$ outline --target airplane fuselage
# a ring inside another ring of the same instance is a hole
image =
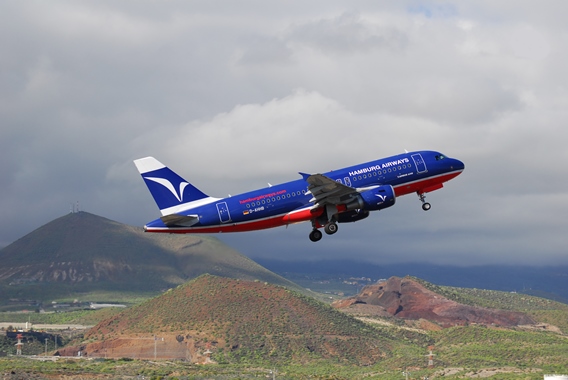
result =
[[[401,154],[316,175],[328,181],[316,184],[314,176],[303,174],[304,178],[224,198],[205,197],[170,207],[166,210],[162,209],[163,217],[147,224],[144,229],[149,232],[180,233],[209,233],[249,231],[277,227],[300,222],[311,221],[314,229],[326,226],[330,223],[356,221],[368,217],[367,204],[359,195],[371,190],[366,199],[378,199],[379,206],[368,210],[370,211],[393,206],[396,197],[416,192],[422,201],[424,210],[430,209],[430,205],[424,201],[424,194],[441,188],[443,184],[459,175],[464,169],[464,165],[461,161],[447,157],[436,151],[419,151]],[[344,192],[332,199],[335,186],[327,180],[335,181]],[[168,221],[167,214],[173,214],[180,222]],[[380,207],[382,199],[386,202],[391,190],[394,194],[389,199],[390,203],[384,203],[384,207]],[[384,195],[374,194],[375,189],[380,189]],[[354,194],[348,194],[344,191],[351,187]],[[314,197],[316,190],[324,194]]]

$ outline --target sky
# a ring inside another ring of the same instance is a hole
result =
[[[556,1],[317,1],[56,1],[2,1],[0,7],[0,248],[54,219],[66,215],[77,201],[81,210],[139,227],[161,215],[131,160],[147,156],[156,157],[210,196],[221,197],[300,178],[298,172],[323,172],[413,150],[436,150],[465,162],[466,170],[442,189],[426,195],[433,208],[425,213],[416,195],[400,197],[395,206],[375,213],[361,222],[340,225],[339,232],[313,244],[308,238],[310,223],[269,230],[216,236],[247,256],[291,260],[322,260],[341,259],[377,263],[422,262],[463,266],[497,264],[542,266],[568,264],[568,73],[568,41],[568,1]]]

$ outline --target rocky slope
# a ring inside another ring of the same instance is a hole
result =
[[[408,277],[403,278],[393,277],[388,280],[367,286],[356,296],[347,299],[334,302],[333,307],[355,314],[377,316],[393,316],[405,319],[417,320],[422,319],[436,322],[446,326],[464,325],[470,323],[490,325],[513,326],[533,324],[536,322],[524,313],[470,306],[457,303],[429,290],[418,282]]]

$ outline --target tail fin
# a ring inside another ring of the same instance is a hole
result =
[[[144,180],[149,190],[163,215],[168,215],[177,212],[181,205],[201,199],[208,198],[208,196],[196,188],[184,179],[167,167],[153,157],[146,157],[133,161]]]

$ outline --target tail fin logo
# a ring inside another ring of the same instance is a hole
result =
[[[157,183],[163,186],[171,192],[178,200],[181,203],[183,199],[183,195],[185,187],[190,184],[187,182],[180,182],[179,187],[179,194],[178,192],[175,188],[173,184],[168,180],[163,178],[151,177],[143,177],[146,179]]]

